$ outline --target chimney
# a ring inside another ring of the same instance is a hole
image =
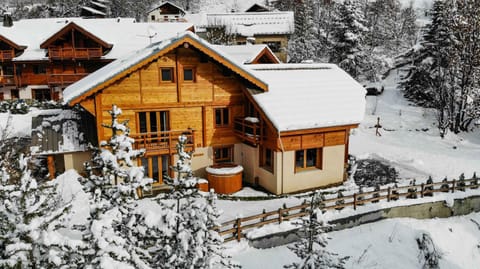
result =
[[[12,13],[6,12],[3,15],[3,26],[6,27],[12,27],[13,25],[13,20],[11,14]]]

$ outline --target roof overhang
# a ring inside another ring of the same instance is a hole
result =
[[[113,45],[109,43],[104,41],[98,37],[88,31],[75,23],[76,22],[70,22],[65,26],[57,32],[42,43],[40,44],[40,48],[45,49],[46,49],[56,40],[63,35],[67,33],[72,30],[76,30],[80,32],[93,40],[99,44],[103,47],[109,49],[113,47]]]
[[[0,41],[2,41],[6,43],[13,48],[17,50],[23,50],[27,48],[27,46],[19,45],[18,44],[14,42],[2,35],[0,35]]]

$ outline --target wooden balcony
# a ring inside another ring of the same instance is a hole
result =
[[[187,142],[185,146],[185,151],[189,152],[194,150],[195,146],[194,135],[194,130],[190,130],[170,131],[157,132],[134,134],[129,135],[136,141],[134,145],[135,149],[145,149],[147,155],[152,154],[152,155],[161,154],[172,154],[177,152],[176,147],[178,140],[179,136],[183,134],[187,136]]]
[[[8,61],[12,60],[15,56],[15,54],[14,50],[0,50],[0,61],[5,62],[3,61]]]
[[[48,83],[49,85],[58,86],[67,86],[74,83],[88,75],[88,73],[79,73],[75,74],[50,74],[48,78]]]
[[[261,123],[257,118],[247,117],[240,117],[234,119],[234,131],[237,136],[243,141],[256,146],[261,142],[263,134],[262,131],[262,127]]]
[[[14,76],[12,75],[2,75],[4,76],[0,76],[0,86],[6,87],[7,86],[14,86],[16,85]]]
[[[49,58],[53,60],[76,59],[86,59],[99,58],[103,56],[103,53],[101,48],[49,48],[48,52],[49,54]]]

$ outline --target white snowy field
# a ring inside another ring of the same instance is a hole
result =
[[[402,269],[421,268],[423,264],[416,239],[424,233],[429,234],[436,248],[442,254],[439,263],[439,268],[446,269],[472,269],[480,267],[480,227],[475,223],[480,223],[480,212],[469,215],[444,219],[419,220],[403,218],[385,220],[340,231],[327,233],[330,239],[328,246],[329,251],[334,252],[342,256],[350,256],[345,265],[347,269],[361,268],[365,269],[376,268]],[[282,246],[266,249],[257,249],[249,246],[245,240],[239,243],[231,242],[226,244],[228,253],[246,269],[266,269],[283,268],[283,265],[299,260],[286,246]]]

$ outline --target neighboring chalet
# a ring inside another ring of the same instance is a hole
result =
[[[101,125],[111,120],[108,112],[114,103],[124,111],[120,120],[129,120],[131,135],[135,140],[135,148],[146,148],[146,154],[139,162],[146,170],[147,175],[153,178],[156,185],[161,185],[163,175],[172,173],[168,166],[175,164],[175,146],[179,135],[184,134],[188,137],[187,150],[194,150],[192,167],[196,176],[205,177],[205,168],[213,164],[234,163],[244,166],[244,181],[259,185],[276,194],[288,193],[342,183],[345,178],[350,129],[357,127],[363,117],[365,102],[365,89],[336,65],[326,64],[242,64],[220,48],[212,45],[190,32],[186,32],[176,37],[153,44],[128,56],[120,58],[65,89],[64,101],[71,106],[79,105],[95,117],[98,140],[107,140],[110,132]]]
[[[157,6],[149,11],[147,14],[147,21],[150,22],[185,22],[184,18],[186,11],[180,7],[170,2],[166,1],[161,3]]]
[[[192,24],[184,23],[159,24],[155,23],[137,23],[133,18],[99,19],[65,18],[53,18],[49,19],[30,19],[17,21],[0,27],[0,100],[7,99],[15,99],[58,100],[62,98],[62,90],[66,87],[120,57],[158,41],[175,36],[180,32],[193,29]]]
[[[282,12],[280,11],[272,11],[270,12],[251,12],[233,13],[211,14],[206,14],[206,18],[192,15],[187,17],[187,21],[194,23],[196,27],[196,32],[200,35],[204,35],[207,39],[212,40],[220,36],[220,43],[224,38],[224,42],[228,43],[233,41],[236,44],[245,44],[249,42],[257,44],[267,44],[270,48],[282,62],[287,62],[288,42],[288,38],[294,31],[294,13],[289,11]]]

